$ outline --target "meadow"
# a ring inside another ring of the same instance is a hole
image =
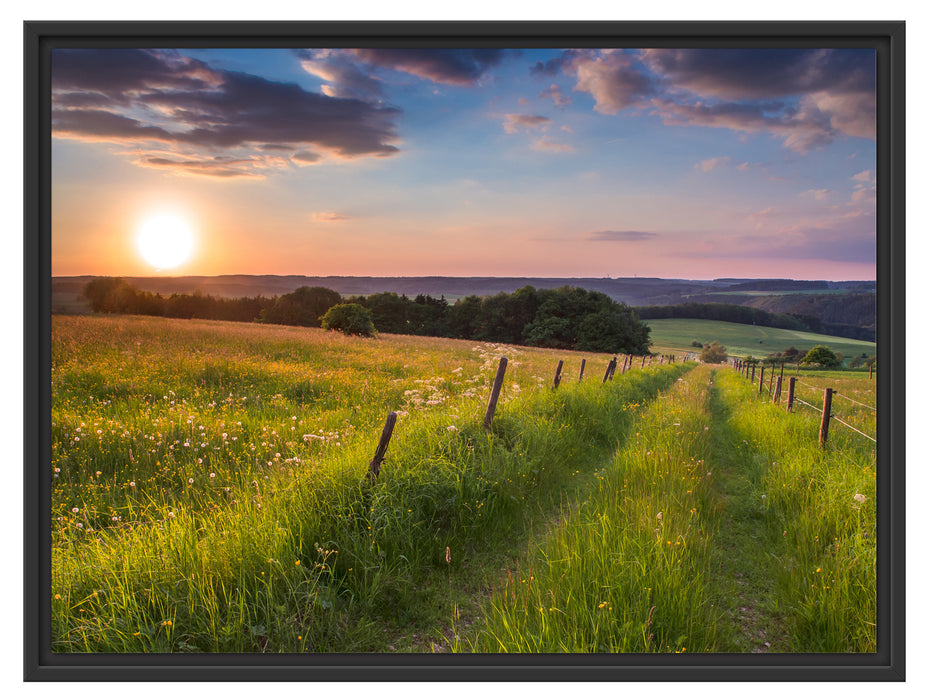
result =
[[[817,345],[827,345],[833,352],[842,352],[847,360],[865,353],[869,356],[877,354],[875,343],[813,333],[768,327],[698,319],[651,319],[645,322],[652,328],[650,334],[654,347],[654,351],[661,350],[665,352],[693,352],[698,350],[690,345],[692,341],[707,343],[716,341],[725,346],[730,355],[743,357],[748,355],[761,359],[771,353],[782,352],[791,347],[806,351]]]
[[[406,336],[359,339],[315,329],[132,317],[53,317],[51,503],[53,652],[730,651],[864,651],[875,646],[875,453],[871,442],[835,428],[826,450],[817,447],[817,416],[772,405],[730,367],[638,363],[602,383],[608,356]],[[368,466],[388,411],[397,411],[398,423],[378,479],[368,478]],[[482,421],[498,358],[510,359],[492,430],[484,431]],[[842,392],[869,404],[872,384],[858,376]],[[565,360],[561,384],[552,389],[557,360]]]

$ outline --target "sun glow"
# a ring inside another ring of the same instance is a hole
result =
[[[193,249],[194,239],[190,227],[183,221],[176,217],[168,215],[161,215],[148,219],[139,230],[137,238],[138,249],[145,260],[157,269],[167,269],[176,267],[188,259]]]

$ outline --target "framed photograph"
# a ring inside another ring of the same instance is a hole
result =
[[[26,22],[25,32],[25,680],[614,680],[904,680],[904,22],[563,23],[84,23]]]

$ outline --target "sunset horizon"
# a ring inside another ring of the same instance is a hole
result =
[[[52,53],[52,275],[60,276],[290,275],[717,279],[723,278],[875,280],[875,56],[872,50],[818,49],[523,49],[184,49],[55,49]]]

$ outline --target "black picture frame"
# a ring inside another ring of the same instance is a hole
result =
[[[24,678],[28,681],[249,681],[396,681],[633,681],[656,680],[697,681],[896,681],[905,680],[905,326],[905,166],[905,22],[240,22],[25,22],[24,27],[25,104],[24,123],[24,486]],[[512,48],[581,46],[674,47],[857,47],[877,50],[877,354],[883,369],[877,380],[877,519],[878,622],[876,654],[768,655],[697,654],[675,655],[393,655],[386,659],[379,655],[99,655],[53,654],[50,650],[50,538],[49,525],[51,246],[51,171],[50,54],[53,47],[195,47],[399,46],[413,47],[505,46]]]

